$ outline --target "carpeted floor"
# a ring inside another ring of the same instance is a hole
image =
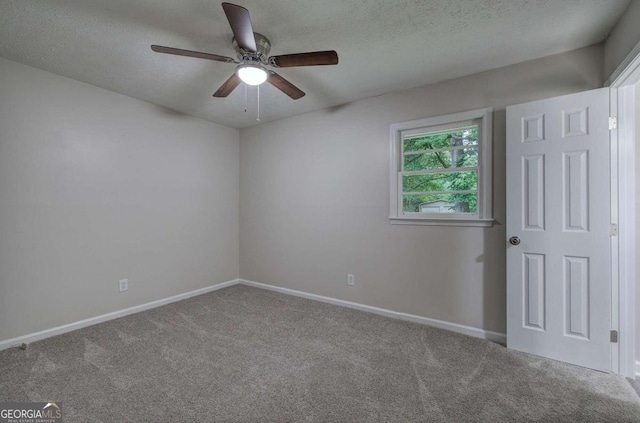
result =
[[[610,375],[506,350],[503,346],[438,329],[240,285],[38,342],[26,350],[13,349],[0,352],[0,400],[62,401],[66,422],[514,422],[640,422],[640,400],[627,380],[620,376]]]

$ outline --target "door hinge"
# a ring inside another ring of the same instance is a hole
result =
[[[616,330],[611,330],[610,333],[610,342],[613,343],[617,343],[618,341],[618,331]]]
[[[610,236],[617,236],[618,234],[618,225],[614,223],[612,225],[611,223]]]
[[[613,130],[617,129],[617,117],[609,117],[609,130]]]

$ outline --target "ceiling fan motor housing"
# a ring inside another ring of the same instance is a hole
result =
[[[246,64],[259,64],[266,65],[270,64],[268,59],[271,48],[271,43],[265,36],[254,32],[255,42],[256,42],[257,52],[246,51],[239,46],[234,36],[232,42],[234,48],[241,63]]]

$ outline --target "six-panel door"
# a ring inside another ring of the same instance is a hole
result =
[[[611,298],[610,285],[610,198],[608,107],[609,101],[607,88],[507,107],[507,238],[516,237],[521,241],[518,245],[507,244],[507,343],[510,348],[604,371],[610,370],[610,343],[609,339]]]

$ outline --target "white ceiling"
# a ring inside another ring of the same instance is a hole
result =
[[[255,31],[266,35],[272,42],[272,55],[331,49],[338,51],[340,63],[334,66],[279,69],[279,73],[308,94],[295,102],[267,83],[260,90],[260,114],[262,123],[393,91],[415,87],[587,46],[604,40],[631,0],[230,0],[249,9]],[[232,35],[219,0],[3,0],[0,4],[0,56],[133,97],[239,129],[256,124],[256,88],[249,88],[249,111],[244,114],[245,90],[241,85],[226,99],[213,98],[212,94],[234,71],[232,64],[154,53],[149,48],[151,43],[236,57],[230,42]]]

